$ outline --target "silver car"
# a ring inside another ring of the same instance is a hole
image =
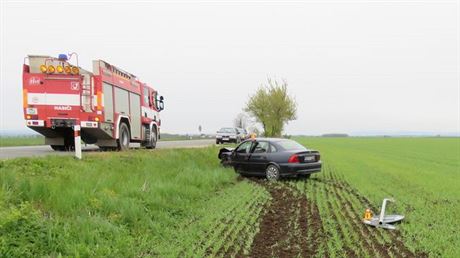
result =
[[[249,138],[249,134],[247,133],[246,129],[240,128],[236,128],[238,132],[241,142],[242,141]]]
[[[216,144],[227,142],[232,142],[237,143],[241,142],[241,136],[236,128],[230,127],[223,127],[225,128],[221,128],[216,134]]]

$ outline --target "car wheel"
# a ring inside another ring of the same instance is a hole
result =
[[[271,181],[275,181],[279,179],[280,177],[280,171],[278,167],[274,165],[268,165],[266,169],[266,176],[267,180]]]
[[[223,167],[229,167],[230,165],[230,158],[228,156],[224,156],[224,158],[223,156],[220,162]]]

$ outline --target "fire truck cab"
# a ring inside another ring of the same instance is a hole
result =
[[[33,55],[26,56],[23,68],[23,107],[25,120],[28,127],[45,136],[45,143],[49,145],[55,150],[72,150],[74,146],[74,125],[81,125],[81,139],[88,144],[95,144],[102,149],[112,149],[125,150],[129,148],[130,142],[137,142],[147,148],[155,148],[160,135],[161,118],[159,113],[164,109],[164,100],[155,89],[142,82],[134,75],[104,61],[100,60],[93,61],[93,72],[88,71],[78,66],[78,56],[74,52],[68,56],[63,53],[57,57]],[[76,66],[70,63],[70,57],[76,57]]]

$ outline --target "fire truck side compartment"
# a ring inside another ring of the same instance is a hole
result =
[[[117,87],[115,87],[115,105],[114,103],[115,109],[115,113],[117,113],[120,115],[128,115],[130,114],[129,109],[129,104],[128,91],[125,90]]]
[[[113,96],[112,92],[113,86],[109,84],[104,82],[103,84],[104,100],[104,121],[113,123],[114,118],[113,107]]]
[[[129,100],[130,105],[130,109],[131,125],[131,138],[138,140],[142,139],[141,138],[141,111],[140,104],[141,106],[140,100],[140,96],[136,94],[132,93],[129,93],[130,101]]]

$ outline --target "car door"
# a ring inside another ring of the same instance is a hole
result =
[[[233,153],[232,161],[233,165],[237,170],[242,171],[244,172],[248,170],[247,164],[250,153],[251,148],[252,146],[252,142],[250,141],[246,141],[241,144],[237,147]]]
[[[269,160],[268,158],[269,152],[269,146],[270,148],[269,142],[265,141],[256,141],[258,142],[254,142],[254,144],[252,147],[251,152],[248,159],[247,165],[247,169],[249,173],[254,174],[258,174],[265,173],[265,169],[268,164]]]

